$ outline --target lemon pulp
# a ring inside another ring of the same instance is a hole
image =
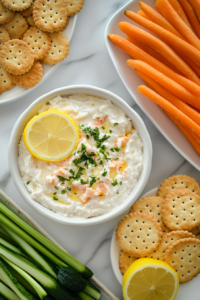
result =
[[[174,300],[177,294],[179,286],[179,282],[178,277],[176,273],[167,263],[153,259],[149,258],[143,258],[135,261],[127,270],[124,275],[123,280],[123,291],[124,299],[127,300]]]
[[[51,162],[55,162],[63,160],[70,156],[74,150],[77,146],[79,136],[79,132],[77,126],[71,117],[64,113],[60,111],[56,110],[50,110],[40,114],[32,118],[26,126],[23,135],[24,142],[26,146],[33,156],[39,159]]]

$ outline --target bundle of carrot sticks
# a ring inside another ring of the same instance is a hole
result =
[[[152,34],[128,22],[120,22],[119,26],[122,32],[126,34],[126,38],[112,34],[107,35],[111,41],[124,51],[130,55],[132,59],[130,59],[126,62],[129,67],[133,68],[146,84],[138,87],[138,91],[154,102],[158,104],[161,108],[178,127],[186,137],[200,156],[200,0],[156,0],[155,6],[157,10],[140,1],[140,6],[141,10],[136,13],[129,11],[125,11],[125,15],[131,20],[153,33]]]

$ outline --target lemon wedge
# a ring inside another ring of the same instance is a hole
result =
[[[176,272],[167,263],[153,259],[149,258],[141,258],[132,263],[125,273],[123,278],[123,282],[122,286],[124,299],[127,300],[171,300],[175,299],[178,291],[179,285],[179,280]]]
[[[77,146],[78,142],[79,135],[79,131],[76,124],[70,116],[60,111],[56,110],[50,110],[36,116],[32,118],[26,126],[23,135],[23,139],[26,146],[32,155],[38,159],[50,162],[57,162],[65,159],[70,156]]]

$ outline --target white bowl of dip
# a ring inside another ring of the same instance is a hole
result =
[[[92,225],[105,222],[123,213],[136,201],[142,192],[148,180],[150,174],[152,161],[152,146],[150,137],[143,121],[141,118],[126,102],[116,95],[106,90],[91,86],[83,85],[78,85],[74,86],[70,86],[57,89],[50,92],[42,96],[33,102],[21,115],[15,124],[11,134],[8,153],[9,161],[9,166],[12,178],[21,196],[35,209],[41,214],[55,221],[63,224],[80,225]],[[105,214],[90,218],[72,217],[66,217],[54,212],[51,210],[46,208],[34,200],[26,188],[21,176],[18,163],[19,145],[22,135],[24,129],[29,120],[36,115],[42,106],[59,95],[62,97],[71,95],[76,94],[90,95],[109,100],[116,106],[123,111],[133,124],[143,144],[143,169],[137,182],[130,194],[125,198],[121,204]]]

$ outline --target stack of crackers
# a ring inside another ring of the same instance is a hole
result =
[[[69,54],[69,42],[62,32],[66,27],[69,21],[69,17],[79,12],[83,6],[85,0],[0,0],[0,93],[13,88],[16,84],[24,88],[31,88],[38,84],[42,77],[43,73],[42,63],[53,65],[58,63],[63,60]]]
[[[157,197],[146,197],[139,200],[131,207],[130,213],[121,220],[116,230],[116,237],[121,249],[119,263],[120,269],[123,275],[127,268],[137,259],[143,257],[148,257],[167,262],[178,274],[180,283],[184,283],[189,281],[200,273],[200,187],[196,180],[186,175],[176,175],[165,180],[160,186],[158,190]]]

